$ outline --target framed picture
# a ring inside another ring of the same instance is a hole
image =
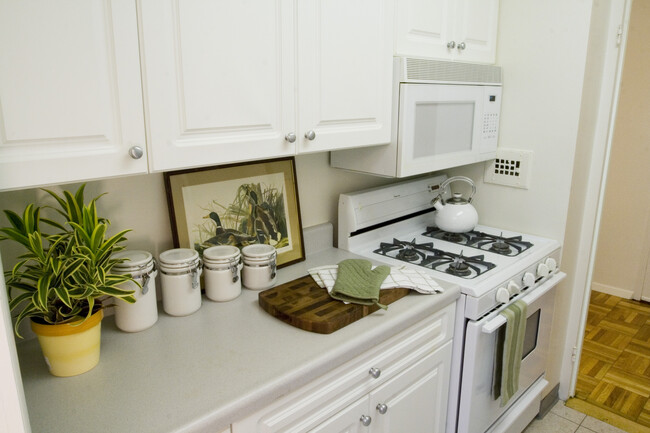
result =
[[[294,159],[290,157],[249,163],[164,173],[164,177],[175,247],[194,248],[200,253],[210,246],[227,244],[239,247],[255,243],[270,244],[278,250],[277,265],[282,266],[304,260],[304,249]]]

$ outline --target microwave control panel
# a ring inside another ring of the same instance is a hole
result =
[[[499,117],[501,102],[501,87],[486,86],[484,95],[483,106],[482,138],[483,146],[490,148],[496,148],[498,136],[499,121]]]

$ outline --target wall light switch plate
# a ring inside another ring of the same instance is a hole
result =
[[[496,159],[487,161],[485,165],[484,182],[508,186],[525,189],[529,189],[530,176],[533,152],[526,150],[506,149],[498,148]]]

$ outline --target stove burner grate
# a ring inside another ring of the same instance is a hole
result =
[[[493,235],[478,231],[472,231],[464,233],[451,233],[443,231],[435,227],[429,226],[423,235],[429,237],[468,246],[474,248],[485,251],[489,251],[506,256],[517,256],[532,247],[532,243],[523,240],[521,236],[504,237],[502,233],[500,236]]]

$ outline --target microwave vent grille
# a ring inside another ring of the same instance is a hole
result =
[[[467,83],[490,84],[501,84],[501,68],[497,66],[456,62],[439,61],[430,59],[406,58],[406,81],[456,82]]]

